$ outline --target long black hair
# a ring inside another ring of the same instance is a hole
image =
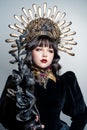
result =
[[[60,57],[58,53],[58,41],[53,41],[50,37],[46,36],[40,36],[36,38],[35,39],[28,43],[27,43],[26,47],[26,51],[27,53],[25,58],[25,62],[30,69],[32,65],[33,67],[34,64],[32,58],[32,50],[36,48],[37,46],[41,46],[39,47],[44,46],[49,46],[49,48],[53,48],[54,50],[54,56],[51,67],[52,67],[52,71],[55,73],[58,72],[61,67],[59,63]]]

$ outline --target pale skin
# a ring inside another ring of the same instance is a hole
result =
[[[50,66],[53,60],[54,56],[54,49],[53,48],[49,48],[49,46],[45,47],[44,46],[40,47],[38,46],[33,50],[32,51],[32,56],[34,64],[38,67],[44,69]]]
[[[42,46],[42,47],[37,46],[32,52],[32,55],[33,61],[37,67],[44,69],[50,66],[53,60],[54,56],[54,49],[53,48],[49,48],[49,46],[47,47]],[[37,114],[35,121],[38,122],[39,118]],[[42,125],[42,129],[43,128],[46,126]]]

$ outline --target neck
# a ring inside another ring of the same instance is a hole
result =
[[[44,69],[36,67],[37,66],[32,66],[32,71],[34,75],[36,82],[37,82],[41,85],[46,87],[43,88],[46,88],[47,83],[48,79],[50,79],[54,81],[55,82],[56,82],[56,78],[53,73],[51,67],[48,67]]]
[[[49,66],[45,68],[41,68],[35,65],[30,68],[33,70],[44,72],[47,71],[52,71],[51,66]]]

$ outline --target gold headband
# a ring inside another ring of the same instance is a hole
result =
[[[17,44],[12,44],[11,46],[12,48],[16,47],[16,49],[15,50],[11,50],[10,53],[14,52],[18,50],[18,44],[17,40],[20,40],[20,36],[24,37],[24,41],[27,36],[28,40],[29,41],[30,41],[34,38],[41,35],[46,35],[53,39],[58,41],[58,50],[65,52],[73,56],[75,54],[71,51],[72,49],[71,45],[75,45],[77,44],[71,36],[77,33],[74,31],[72,32],[70,28],[70,24],[71,26],[72,22],[66,22],[66,20],[64,20],[66,14],[65,12],[61,13],[57,8],[57,6],[53,6],[53,8],[47,8],[47,4],[45,1],[43,4],[43,10],[39,5],[38,8],[36,4],[32,4],[32,6],[33,10],[30,9],[26,10],[23,6],[22,10],[24,14],[25,15],[21,15],[20,18],[16,15],[14,15],[14,17],[17,21],[17,22],[21,23],[21,26],[16,23],[13,25],[9,25],[10,28],[17,31],[17,32],[21,33],[21,35],[13,34],[15,33],[10,34],[11,37],[15,37],[17,39],[6,39],[6,42],[14,42]],[[27,43],[26,42],[20,42],[21,49],[23,49]],[[23,37],[22,40],[23,41]]]

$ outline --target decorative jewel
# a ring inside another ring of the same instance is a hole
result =
[[[64,11],[63,13],[58,10],[57,6],[53,6],[53,8],[47,8],[47,4],[45,1],[43,4],[43,7],[39,6],[35,5],[37,4],[32,4],[32,9],[28,9],[27,11],[24,7],[22,9],[23,13],[24,14],[19,17],[16,15],[14,15],[14,17],[20,24],[19,26],[16,22],[14,25],[9,25],[9,29],[10,28],[20,33],[19,35],[14,33],[10,34],[11,37],[13,37],[13,39],[6,39],[6,42],[14,42],[16,43],[11,45],[12,48],[16,48],[15,50],[11,50],[10,53],[11,54],[17,51],[20,52],[24,49],[26,44],[28,44],[32,39],[40,35],[45,35],[49,36],[53,39],[57,41],[58,41],[58,50],[65,52],[73,56],[74,56],[74,53],[70,50],[72,50],[72,45],[76,45],[77,44],[72,37],[72,35],[74,35],[77,33],[74,31],[72,32],[70,28],[70,24],[71,26],[72,22],[66,22],[65,18],[66,14]],[[23,51],[22,55],[25,54],[26,54],[26,52],[24,53]],[[17,60],[16,59],[13,63],[17,62]],[[26,41],[26,39],[28,39],[28,43]],[[15,38],[17,39],[14,39]],[[21,53],[20,54],[21,56]]]
[[[56,82],[56,78],[52,72],[53,71],[49,68],[45,70],[34,67],[32,67],[33,72],[35,79],[36,83],[37,82],[46,89],[47,84],[48,80],[49,79],[54,80],[52,81]]]

